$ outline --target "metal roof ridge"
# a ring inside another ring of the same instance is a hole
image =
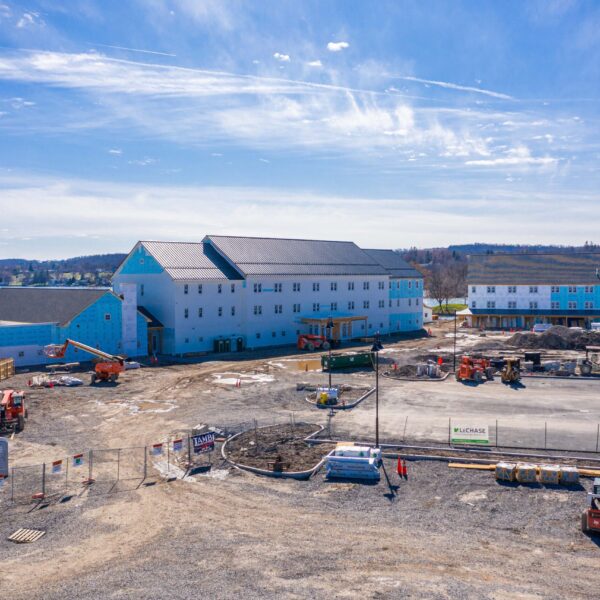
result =
[[[330,240],[318,239],[296,238],[279,237],[259,236],[228,235],[207,234],[206,238],[228,238],[241,239],[264,240],[289,241],[315,242],[336,243],[343,243],[352,244],[360,248],[354,241],[346,240]]]

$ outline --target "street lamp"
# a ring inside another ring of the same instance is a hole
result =
[[[376,360],[375,364],[376,382],[375,393],[376,391],[376,405],[375,428],[375,433],[376,437],[375,444],[376,448],[379,448],[379,409],[378,386],[378,366],[379,368],[378,355],[379,351],[383,349],[383,345],[381,344],[379,331],[374,336],[374,342],[371,350],[375,355]]]
[[[331,365],[331,356],[332,344],[331,333],[334,325],[331,315],[326,326],[328,331],[327,339],[329,344],[328,353],[328,381],[329,389],[330,391],[332,386]]]
[[[453,352],[453,371],[456,372],[456,349],[457,327],[457,311],[455,311],[454,316],[454,331]]]

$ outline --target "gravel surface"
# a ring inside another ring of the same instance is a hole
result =
[[[486,598],[597,598],[600,580],[597,564],[600,541],[581,535],[579,520],[590,482],[577,489],[498,484],[490,472],[451,470],[442,462],[409,462],[409,481],[399,481],[393,460],[384,462],[396,491],[392,496],[384,477],[377,485],[325,481],[322,471],[308,482],[263,478],[231,468],[214,453],[212,472],[166,483],[160,461],[150,459],[148,487],[134,477],[140,462],[139,448],[206,424],[237,431],[257,420],[259,426],[291,421],[327,425],[327,411],[316,411],[296,388],[297,381],[324,384],[328,376],[318,371],[300,372],[282,361],[276,366],[276,352],[266,352],[249,360],[243,356],[127,371],[115,386],[29,390],[29,419],[25,431],[9,441],[12,466],[48,462],[86,449],[133,447],[121,466],[132,476],[116,483],[109,473],[88,490],[76,484],[72,499],[36,509],[33,505],[13,505],[6,501],[7,485],[0,493],[0,551],[2,592],[12,599],[181,598]],[[578,444],[589,427],[591,446],[596,443],[597,389],[592,383],[532,383],[517,392],[491,384],[472,389],[448,381],[435,386],[380,378],[380,416],[383,439],[446,439],[448,415],[493,419],[501,410],[516,428],[526,426],[535,418],[556,418],[548,437]],[[372,436],[374,400],[372,396],[356,408],[336,415],[332,427],[355,438]],[[445,329],[432,327],[438,337],[385,346],[390,355],[409,357],[442,351]],[[18,527],[43,528],[48,534],[32,545],[14,545],[6,539]],[[333,383],[372,386],[374,373],[333,375]],[[24,387],[34,373],[23,373],[9,380],[10,387]],[[503,440],[514,430],[500,427]],[[241,388],[226,384],[241,379]],[[440,428],[431,425],[439,416]]]

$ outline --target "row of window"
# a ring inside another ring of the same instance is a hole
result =
[[[587,286],[579,286],[586,294],[590,294],[594,292],[594,286],[589,285]],[[517,294],[517,286],[507,286],[507,294]],[[496,286],[486,286],[486,290],[487,294],[496,294]],[[531,294],[535,294],[539,293],[538,286],[528,286],[529,292]],[[568,293],[577,293],[578,290],[578,286],[568,286]],[[551,293],[560,293],[560,286],[551,286]],[[477,286],[471,286],[471,292],[476,294],[477,290]]]
[[[262,305],[254,305],[253,310],[254,315],[263,315],[263,309]],[[283,304],[274,304],[274,314],[283,314]],[[295,303],[292,307],[292,313],[301,313],[301,304]],[[338,302],[332,302],[329,306],[331,312],[336,312],[338,309]],[[320,303],[313,303],[312,308],[313,312],[320,312],[321,307]],[[348,310],[355,310],[355,302],[350,300],[347,304]],[[217,308],[217,314],[220,318],[225,313],[222,305]],[[370,302],[366,299],[363,303],[363,309],[370,309]],[[230,311],[231,316],[235,316],[236,312],[236,306],[231,306]],[[202,318],[204,314],[203,308],[201,306],[198,310],[198,317]],[[188,319],[190,313],[188,308],[184,308],[184,318]],[[379,308],[385,308],[385,300],[379,300],[378,305]],[[419,299],[415,299],[416,305],[419,305]],[[389,305],[391,308],[392,302],[390,299]],[[409,299],[409,307],[411,304],[411,299]],[[111,318],[109,314],[107,318]]]
[[[203,284],[197,284],[197,293],[202,295],[203,291]],[[219,283],[217,286],[217,293],[221,294],[225,286]],[[230,291],[232,294],[235,293],[236,286],[235,283],[230,283]],[[189,284],[184,284],[184,294],[189,294],[190,288]],[[141,286],[141,295],[144,295],[143,283]]]
[[[568,301],[568,310],[578,310],[578,303],[575,301]],[[584,301],[584,310],[590,310],[594,309],[594,303],[591,301]],[[529,301],[529,309],[533,310],[538,309],[539,306],[537,301]],[[556,301],[551,301],[551,310],[560,310],[560,303]],[[507,306],[508,309],[517,309],[517,301],[508,301]],[[489,309],[496,309],[496,301],[487,301],[486,306]],[[476,301],[472,301],[471,306],[473,308],[477,308],[477,304]]]
[[[283,293],[283,283],[273,283],[273,291],[276,293]],[[253,283],[253,289],[254,293],[262,293],[263,289],[262,283]],[[301,282],[295,282],[291,284],[293,292],[301,292]],[[312,282],[312,292],[320,292],[320,282]],[[338,282],[330,282],[330,291],[338,291]],[[347,282],[347,289],[352,292],[355,288],[355,282]],[[385,281],[378,281],[378,290],[385,290]],[[363,290],[368,291],[370,288],[370,282],[366,281],[363,284]],[[411,283],[409,282],[409,288]]]

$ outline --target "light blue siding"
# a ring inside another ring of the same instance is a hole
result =
[[[106,293],[63,327],[56,324],[29,324],[0,326],[0,356],[13,356],[19,365],[19,347],[39,347],[34,363],[28,361],[28,364],[46,364],[50,362],[57,362],[56,359],[49,359],[42,354],[43,346],[50,344],[61,344],[69,338],[112,354],[122,354],[122,301],[112,293]],[[137,317],[137,355],[142,356],[147,354],[147,320],[138,312]],[[94,359],[91,354],[69,347],[63,360],[67,362],[86,362]]]
[[[585,302],[593,302],[593,308],[597,310],[600,308],[600,285],[594,285],[591,293],[589,292],[585,293],[585,286],[576,286],[576,292],[569,292],[569,286],[559,286],[559,292],[551,292],[551,302],[559,302],[559,310],[569,310],[569,302],[577,302],[577,310],[585,310]]]
[[[120,268],[119,273],[125,275],[158,274],[162,273],[164,269],[161,266],[153,257],[144,250],[143,245],[140,245],[135,249]]]

